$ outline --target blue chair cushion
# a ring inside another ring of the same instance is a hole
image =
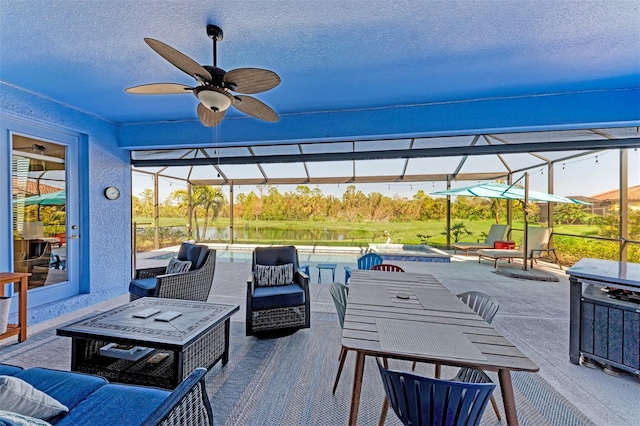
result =
[[[79,373],[46,369],[47,368],[31,368],[14,375],[32,385],[35,388],[47,394],[69,408],[71,410],[82,401],[94,392],[108,383],[107,380],[101,377]],[[58,417],[54,417],[50,422]]]
[[[191,270],[195,270],[202,267],[206,259],[209,248],[204,245],[199,245],[188,243],[182,243],[178,252],[177,259],[183,261],[192,261]]]
[[[22,367],[15,366],[7,364],[0,364],[0,375],[11,376],[12,376],[24,370]]]
[[[208,246],[200,245],[196,245],[188,249],[186,259],[184,259],[192,262],[190,270],[200,269],[204,264],[209,250]]]
[[[188,260],[187,257],[187,253],[190,248],[195,247],[195,244],[183,242],[180,246],[177,256],[178,260],[182,260],[183,261]]]
[[[281,265],[289,263],[293,263],[294,271],[295,271],[299,268],[298,264],[297,249],[293,246],[282,246],[278,247],[258,247],[254,250],[253,257],[253,265],[259,264],[262,265]]]
[[[152,297],[155,293],[157,283],[155,277],[145,278],[135,279],[130,282],[129,292],[141,298],[144,297]]]
[[[289,285],[276,286],[258,287],[254,289],[252,300],[252,310],[258,310],[272,309],[274,308],[298,306],[305,304],[305,296],[304,291],[298,284],[287,284]]]
[[[139,425],[170,395],[169,391],[149,387],[133,386],[117,384],[107,384],[96,391],[78,405],[55,425],[77,425],[88,424],[86,419],[91,419],[90,424],[94,426],[133,425]]]

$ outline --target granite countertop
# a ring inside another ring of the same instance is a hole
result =
[[[567,274],[579,278],[591,279],[614,284],[622,284],[636,287],[640,287],[640,264],[635,263],[614,261],[597,259],[583,258],[567,270]]]

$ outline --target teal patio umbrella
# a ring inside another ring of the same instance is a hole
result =
[[[53,192],[44,194],[28,197],[24,199],[24,204],[28,206],[29,205],[38,205],[42,206],[57,205],[66,205],[66,191],[57,191]]]
[[[491,182],[483,183],[471,186],[435,192],[430,194],[435,195],[464,196],[505,199],[510,200],[517,200],[521,202],[524,210],[524,234],[523,243],[524,269],[527,270],[528,252],[528,219],[527,221],[528,211],[527,206],[529,201],[542,202],[570,203],[575,204],[591,204],[588,203],[548,193],[528,190],[529,178],[528,173],[526,173],[512,185]],[[525,184],[524,188],[515,186],[518,181],[524,177],[525,179]]]
[[[527,195],[529,201],[542,202],[552,202],[565,203],[586,204],[583,202],[552,194],[529,190],[527,192],[525,188],[505,184],[489,182],[471,186],[436,192],[431,194],[436,195],[470,196],[474,197],[493,198],[513,200],[524,200]]]

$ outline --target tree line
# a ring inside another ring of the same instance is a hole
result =
[[[276,186],[257,186],[255,191],[237,194],[234,201],[234,217],[246,220],[302,221],[306,220],[358,222],[372,221],[381,222],[400,222],[434,220],[446,220],[446,198],[431,198],[422,190],[418,190],[412,197],[389,196],[376,192],[366,194],[352,185],[348,186],[341,196],[326,195],[318,188],[310,188],[305,185],[298,185],[294,190],[281,193]],[[192,217],[206,222],[230,216],[230,202],[220,188],[207,186],[193,186],[192,191]],[[507,202],[503,200],[466,197],[459,197],[451,204],[452,218],[462,218],[470,220],[494,219],[499,223],[506,215]],[[186,190],[181,189],[172,192],[165,200],[159,203],[160,217],[187,217],[188,207],[188,194]],[[145,189],[139,197],[133,196],[132,205],[134,217],[153,217],[153,190]],[[523,217],[521,209],[513,208],[515,219]],[[533,214],[537,214],[535,207]]]
[[[281,193],[276,186],[257,186],[255,191],[237,194],[234,201],[234,217],[246,220],[353,222],[387,222],[446,221],[446,198],[431,198],[422,190],[418,190],[412,197],[389,196],[376,192],[365,194],[353,185],[348,186],[342,196],[326,195],[318,188],[310,188],[305,185],[298,185],[294,190]],[[218,219],[230,217],[230,202],[219,187],[205,186],[192,186],[191,212],[196,239],[205,234],[209,223]],[[506,221],[507,200],[472,197],[457,197],[451,204],[451,218],[457,220],[494,220],[497,224]],[[619,230],[619,216],[614,212],[603,217],[591,214],[586,206],[575,204],[557,204],[554,208],[554,222],[560,224],[590,224],[599,226],[598,236],[616,237]],[[166,199],[159,203],[159,216],[167,218],[188,218],[189,197],[187,190],[181,189],[172,192]],[[146,189],[138,196],[133,196],[132,203],[133,215],[139,217],[153,217],[154,206],[152,189]],[[640,210],[629,210],[629,238],[640,238]],[[511,201],[513,220],[523,220],[523,209],[518,201]],[[539,221],[539,207],[532,203],[529,207],[529,222]]]

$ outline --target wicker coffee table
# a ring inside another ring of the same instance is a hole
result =
[[[223,366],[228,362],[230,321],[231,315],[239,310],[239,305],[232,305],[159,298],[143,298],[114,309],[57,329],[58,335],[72,338],[71,370],[80,372],[100,375],[113,382],[147,385],[173,389],[197,367],[210,368],[221,360]],[[100,355],[100,349],[112,343],[153,349],[138,359],[133,360]],[[166,312],[178,312],[182,314],[171,321],[161,321],[154,319]],[[153,309],[161,311],[147,318],[138,318],[133,315],[146,309]]]

